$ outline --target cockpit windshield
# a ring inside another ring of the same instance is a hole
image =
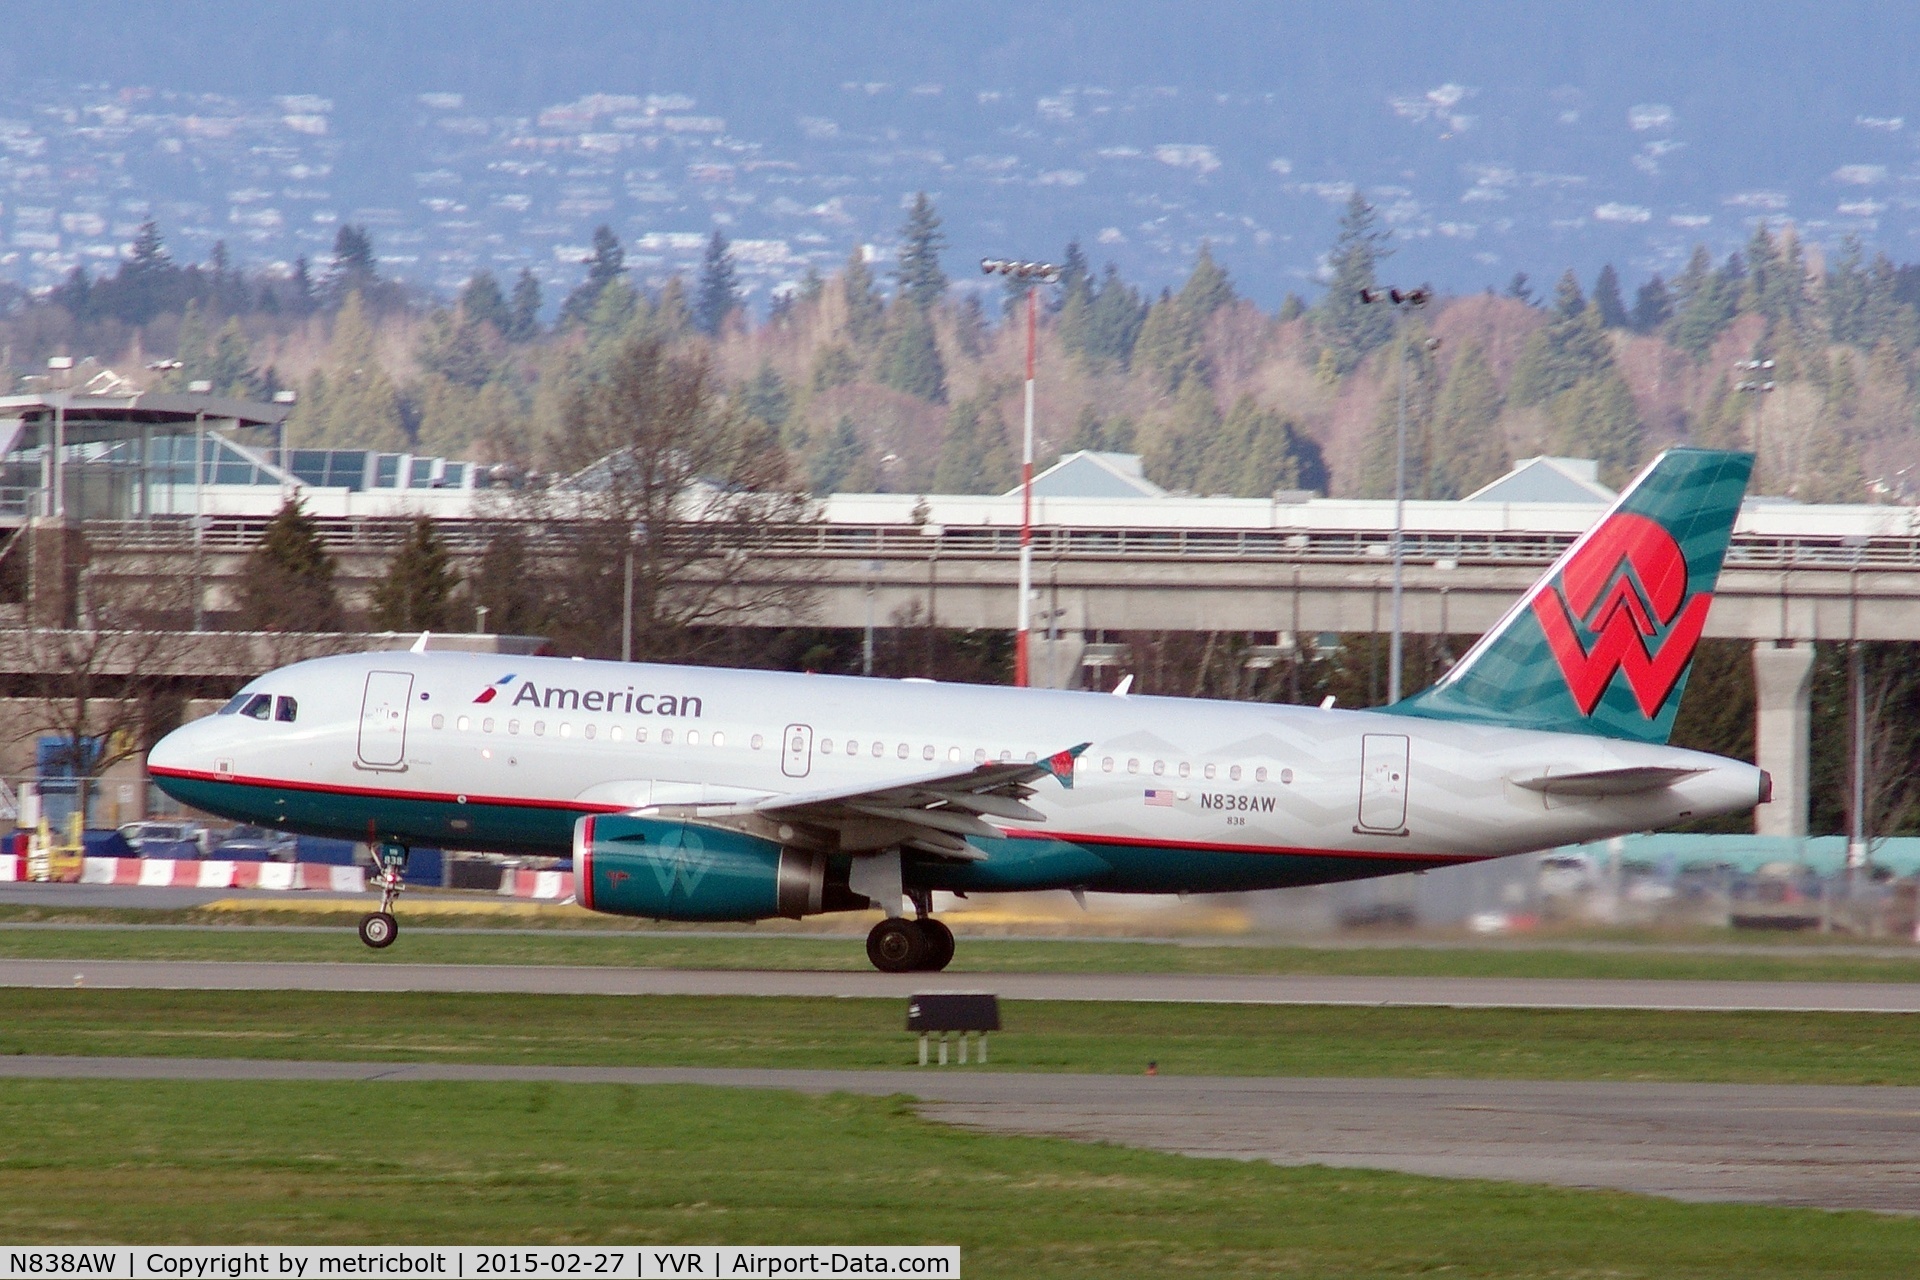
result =
[[[270,694],[241,692],[228,701],[216,714],[221,715],[241,715],[261,721],[276,721],[289,723],[297,721],[298,708],[296,699],[283,695],[276,697]]]

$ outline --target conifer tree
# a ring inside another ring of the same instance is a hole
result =
[[[693,312],[695,327],[710,337],[717,337],[729,316],[741,303],[734,265],[728,242],[717,226],[711,233],[703,259]]]
[[[1527,406],[1541,403],[1570,388],[1584,378],[1613,366],[1612,349],[1595,306],[1585,305],[1569,272],[1558,288],[1552,321],[1530,335],[1515,366],[1508,393],[1516,405]]]
[[[332,301],[338,306],[351,294],[359,293],[365,303],[379,282],[373,240],[364,225],[342,224],[336,234],[328,280],[328,292]]]
[[[305,513],[297,497],[288,500],[266,527],[261,541],[246,558],[239,585],[240,620],[243,630],[337,632],[342,624],[334,583],[335,565],[312,518]]]
[[[415,360],[425,371],[443,377],[455,385],[476,390],[490,380],[495,370],[493,358],[489,352],[478,321],[466,314],[457,315],[444,309],[433,313],[415,345]]]
[[[308,446],[399,450],[406,445],[397,390],[379,358],[375,332],[357,293],[349,294],[335,319],[326,363],[311,376],[288,424],[293,443]]]
[[[883,385],[933,403],[944,403],[946,396],[945,368],[937,344],[932,322],[924,309],[908,301],[894,306],[891,328],[881,352],[876,371],[878,380]]]
[[[542,289],[538,279],[530,268],[523,268],[514,285],[509,304],[508,327],[504,335],[513,341],[526,341],[539,333],[539,313],[542,303]]]
[[[1099,372],[1111,367],[1124,371],[1130,367],[1148,310],[1135,289],[1122,280],[1115,265],[1108,262],[1099,288],[1092,301],[1084,344],[1084,360],[1089,371]]]
[[[1547,407],[1551,446],[1560,454],[1593,458],[1599,462],[1602,481],[1616,487],[1623,486],[1640,464],[1645,428],[1627,385],[1616,369],[1610,367],[1554,398]]]
[[[1055,309],[1063,310],[1076,291],[1082,292],[1085,300],[1090,302],[1092,290],[1095,283],[1090,264],[1077,239],[1068,242],[1060,266]]]
[[[1234,302],[1235,296],[1228,274],[1214,261],[1209,242],[1203,241],[1190,274],[1177,297],[1178,302],[1191,314],[1196,328],[1203,327],[1217,310]]]
[[[385,574],[374,587],[371,600],[371,621],[374,629],[400,632],[448,629],[452,620],[452,596],[460,581],[451,564],[446,545],[438,535],[431,518],[422,515],[411,522],[407,538],[388,565]]]
[[[842,274],[842,290],[846,314],[846,326],[849,339],[858,347],[867,346],[879,337],[884,326],[885,304],[874,287],[872,274],[867,265],[862,246],[855,244]]]
[[[792,413],[793,397],[785,382],[767,359],[763,360],[753,379],[749,380],[741,389],[742,405],[749,414],[777,431],[784,432]]]
[[[474,274],[464,285],[459,298],[459,308],[464,318],[471,323],[491,325],[502,337],[510,336],[512,320],[505,297],[496,278],[490,270],[482,269]]]
[[[526,548],[523,536],[516,525],[509,525],[493,537],[476,568],[471,582],[474,604],[487,610],[485,629],[492,634],[517,635],[539,635],[549,627],[549,606],[541,587],[543,580]]]
[[[1426,499],[1436,495],[1439,446],[1433,429],[1438,395],[1438,373],[1433,350],[1428,347],[1426,325],[1412,320],[1403,329],[1406,398],[1405,433],[1405,491],[1407,498]],[[1398,457],[1401,356],[1388,348],[1377,357],[1386,377],[1372,429],[1366,438],[1360,470],[1360,493],[1371,498],[1389,498],[1395,494]]]
[[[808,464],[810,492],[822,497],[838,492],[862,492],[872,490],[874,479],[868,451],[850,416],[841,415],[833,429],[824,436],[822,446]]]
[[[588,269],[586,277],[568,296],[562,305],[560,324],[584,323],[591,315],[602,291],[615,281],[622,279],[626,271],[624,249],[610,226],[602,224],[594,230],[591,255],[585,263]]]
[[[304,254],[296,258],[291,278],[292,308],[297,315],[310,315],[318,307],[318,300],[308,260]]]
[[[242,399],[254,395],[256,380],[253,375],[251,350],[237,319],[230,318],[222,328],[207,351],[201,377],[212,385],[213,395]]]
[[[1223,493],[1242,498],[1263,498],[1281,490],[1304,489],[1323,492],[1328,482],[1324,461],[1319,445],[1276,411],[1259,406],[1251,396],[1242,396],[1225,418],[1203,458],[1193,487],[1201,494]]]
[[[1639,334],[1653,334],[1669,321],[1673,312],[1672,298],[1665,282],[1659,274],[1654,274],[1636,293],[1635,302],[1630,318],[1630,327]]]
[[[1080,359],[1084,366],[1087,362],[1087,347],[1094,303],[1094,281],[1078,242],[1069,242],[1060,276],[1058,292],[1058,319],[1056,328],[1062,348]]]
[[[1134,361],[1157,375],[1168,392],[1176,392],[1188,381],[1205,382],[1208,376],[1202,345],[1202,335],[1198,316],[1175,296],[1164,292],[1148,311],[1141,325],[1133,354]]]
[[[1375,211],[1357,190],[1350,196],[1329,262],[1332,274],[1327,295],[1315,312],[1315,331],[1323,347],[1332,353],[1332,364],[1342,376],[1356,367],[1367,354],[1389,340],[1394,324],[1386,306],[1369,306],[1360,300],[1361,291],[1377,286],[1376,266],[1392,252],[1387,246],[1390,233],[1379,228]]]
[[[951,410],[933,480],[933,491],[943,493],[1002,493],[1014,483],[1014,469],[1004,426],[989,392],[984,392],[954,406]]]
[[[896,274],[901,297],[924,310],[940,301],[947,290],[948,281],[940,265],[939,256],[946,243],[935,207],[923,190],[917,193],[901,231],[901,243]]]
[[[1455,358],[1441,391],[1432,428],[1434,455],[1428,496],[1437,499],[1459,499],[1502,476],[1511,462],[1500,422],[1501,398],[1497,382],[1479,343],[1469,340]]]
[[[1211,389],[1200,378],[1189,378],[1179,387],[1171,414],[1147,442],[1143,454],[1144,467],[1149,478],[1171,491],[1194,491],[1199,482],[1204,464],[1220,433],[1222,422]]]
[[[1596,280],[1593,293],[1593,300],[1603,327],[1611,329],[1628,327],[1629,318],[1625,306],[1618,275],[1612,263],[1603,266]]]

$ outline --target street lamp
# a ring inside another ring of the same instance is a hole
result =
[[[1038,285],[1059,283],[1062,269],[1051,263],[993,259],[982,259],[981,266],[984,275],[996,274],[1028,282],[1026,312],[1027,328],[1024,429],[1022,463],[1022,511],[1015,663],[1015,686],[1028,687],[1030,672],[1030,598],[1032,590],[1031,498],[1034,446],[1035,374]]]
[[[1734,391],[1758,397],[1772,392],[1777,388],[1772,376],[1777,362],[1766,357],[1734,362],[1735,373],[1748,375],[1734,384]],[[1761,446],[1762,417],[1759,405],[1756,401],[1753,434],[1755,457],[1753,483],[1755,492],[1760,492]]]
[[[1428,289],[1368,288],[1358,292],[1362,304],[1385,304],[1392,308],[1395,344],[1398,350],[1398,412],[1397,419],[1394,523],[1391,546],[1392,566],[1392,594],[1388,705],[1401,701],[1403,664],[1403,589],[1407,390],[1403,333],[1404,317],[1409,310],[1426,305],[1431,295]]]

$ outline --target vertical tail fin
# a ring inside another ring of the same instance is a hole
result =
[[[1452,669],[1430,688],[1386,709],[1392,713],[1665,743],[1670,733],[1753,463],[1750,454],[1674,448],[1654,459],[1607,511]]]

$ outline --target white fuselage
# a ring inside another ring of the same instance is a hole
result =
[[[1043,778],[1028,802],[1044,821],[995,821],[1009,838],[985,842],[983,861],[923,867],[920,880],[933,886],[991,890],[1082,886],[1132,892],[1201,892],[1337,880],[1530,851],[1743,810],[1762,799],[1763,775],[1752,765],[1671,747],[1370,712],[737,670],[467,654],[377,652],[308,661],[261,676],[243,692],[295,700],[292,720],[224,714],[185,725],[153,748],[149,766],[162,787],[199,808],[288,829],[421,845],[566,854],[575,817],[889,783],[976,761],[1039,759],[1084,742],[1069,789]],[[1557,795],[1519,781],[1639,767],[1696,771],[1667,786],[1604,797]]]

